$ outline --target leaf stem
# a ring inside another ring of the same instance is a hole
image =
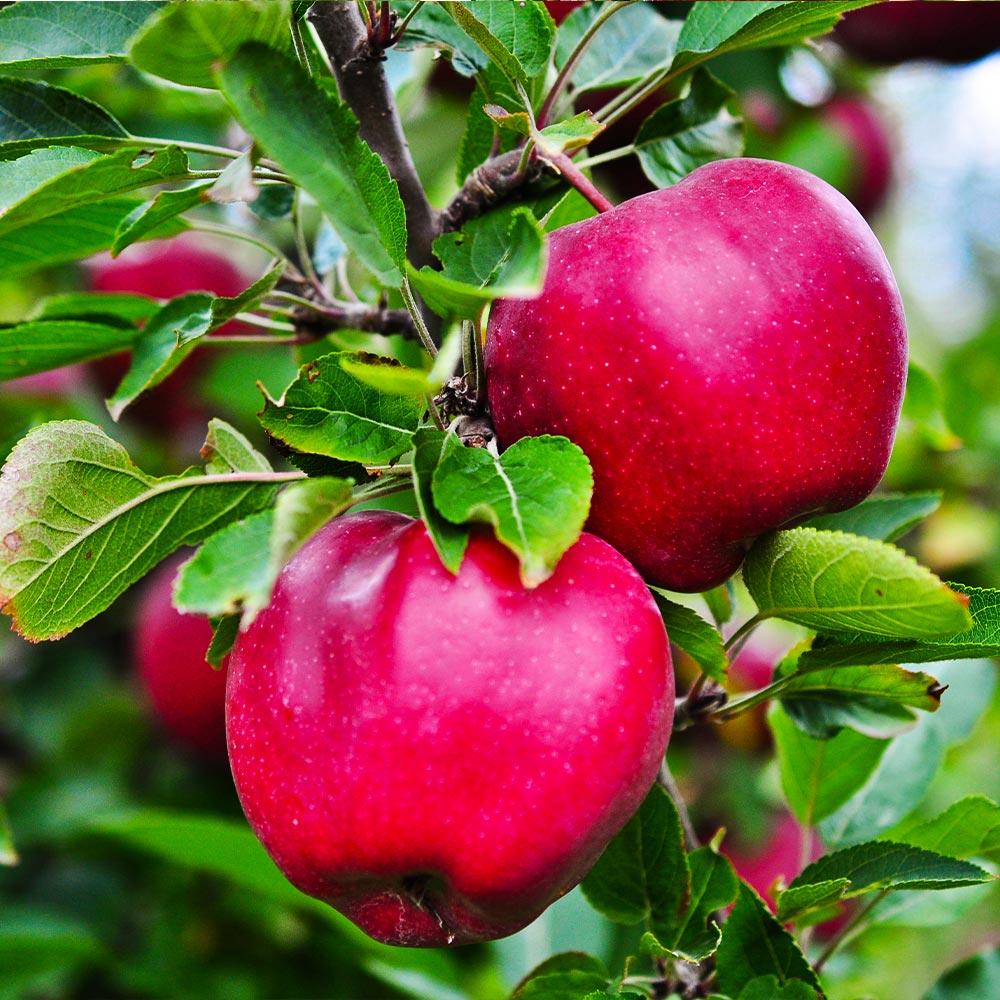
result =
[[[564,153],[552,154],[547,153],[543,158],[554,166],[564,177],[568,183],[582,194],[598,212],[607,212],[615,207],[572,161],[569,156]]]
[[[300,271],[284,252],[274,245],[252,234],[238,229],[199,221],[191,224],[193,230],[216,236],[238,240],[247,243],[265,251],[273,257],[284,261],[295,277],[305,280]]]
[[[404,274],[400,291],[421,343],[433,359],[437,356],[438,350],[425,323],[420,309],[417,303],[408,280]]]
[[[626,146],[620,147],[579,161],[575,164],[579,169],[584,169],[599,165],[619,159],[637,152],[637,148],[633,143]]]
[[[685,802],[675,781],[665,757],[657,776],[657,783],[664,788],[672,800],[678,813],[689,851],[697,849],[700,843]]]
[[[244,155],[245,151],[187,140],[142,136],[135,136],[131,137],[137,144],[161,148],[176,147],[188,152],[229,159],[237,159]],[[285,182],[290,182],[278,162],[265,158],[261,158],[258,163],[276,174]]]
[[[425,0],[418,0],[398,23],[391,41],[393,45],[400,40],[407,26],[420,9],[424,4]]]
[[[730,655],[730,659],[735,658],[750,635],[767,617],[759,613],[748,620],[734,632],[732,636],[725,642],[724,647],[725,651]]]
[[[833,937],[829,942],[814,964],[815,971],[820,972],[830,958],[840,946],[844,944],[861,923],[871,912],[893,889],[886,888],[875,894],[874,898],[858,910],[855,914]]]

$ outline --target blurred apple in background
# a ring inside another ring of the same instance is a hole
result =
[[[177,742],[199,753],[212,756],[225,755],[225,669],[215,669],[206,662],[205,656],[212,637],[211,625],[206,618],[181,613],[172,605],[172,590],[179,567],[185,556],[175,556],[160,566],[147,580],[142,593],[133,638],[133,659],[141,682],[162,725]]]

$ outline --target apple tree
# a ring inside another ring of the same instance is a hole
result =
[[[913,532],[963,480],[940,386],[909,358],[906,314],[893,269],[868,221],[884,202],[892,174],[890,140],[860,91],[865,71],[817,40],[835,29],[845,49],[877,63],[919,56],[965,62],[995,48],[995,28],[983,22],[968,53],[944,28],[903,44],[923,4],[793,3],[291,2],[287,0],[18,3],[0,9],[0,278],[21,288],[0,336],[0,602],[16,636],[0,647],[17,672],[51,642],[52,690],[12,684],[12,743],[49,764],[13,788],[3,816],[4,898],[16,899],[0,953],[12,970],[0,996],[162,995],[173,977],[190,994],[563,998],[814,998],[847,996],[865,933],[918,913],[925,928],[946,924],[993,893],[1000,808],[983,794],[928,797],[949,748],[965,740],[990,699],[1000,642],[1000,592],[974,572],[946,579],[914,557]],[[43,860],[110,850],[105,922],[44,909],[61,885]],[[824,63],[845,89],[817,113],[759,89],[782,74],[790,51]],[[161,724],[188,754],[146,759],[114,665],[126,648]],[[964,948],[928,996],[957,998],[996,978],[996,958]],[[771,783],[765,849],[753,848],[746,802]],[[215,951],[217,910],[260,944]],[[510,957],[540,927],[563,929],[526,964]],[[163,940],[116,905],[138,891]],[[963,411],[972,456],[991,456],[975,416]],[[893,16],[896,45],[880,56],[876,18]],[[112,625],[138,594],[137,624],[127,638]],[[218,961],[178,958],[178,940]],[[228,896],[205,901],[203,879]]]

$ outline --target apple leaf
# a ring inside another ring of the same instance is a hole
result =
[[[887,494],[868,498],[858,505],[845,511],[815,516],[804,526],[825,530],[839,531],[884,541],[893,541],[905,534],[926,517],[938,509],[943,496],[938,490],[908,494]]]
[[[432,485],[434,474],[443,457],[451,450],[464,447],[456,434],[442,432],[432,428],[421,428],[414,434],[413,477],[418,508],[436,550],[444,566],[453,574],[458,574],[468,541],[469,531],[467,526],[454,524],[443,517],[438,511],[434,503]]]
[[[150,16],[164,4],[157,2],[109,2],[105,0],[89,0],[82,2],[67,0],[58,3],[24,0],[0,10],[0,65],[18,64],[19,68],[44,68],[67,67],[89,63],[124,61],[129,40]]]
[[[728,660],[720,632],[693,610],[669,599],[666,592],[651,586],[650,590],[661,614],[670,641],[685,652],[711,677],[721,682],[725,681],[728,668]]]
[[[672,69],[676,71],[730,51],[792,45],[830,30],[845,12],[869,4],[874,0],[850,0],[846,2],[800,3],[795,0],[778,0],[774,2],[733,2],[729,0],[702,1],[694,4],[684,21],[677,43]]]
[[[973,623],[971,629],[937,640],[904,639],[892,641],[872,641],[870,636],[859,634],[818,638],[801,659],[801,665],[810,669],[822,666],[837,666],[861,663],[872,664],[901,662],[914,664],[966,658],[975,659],[1000,656],[1000,591],[969,587],[951,582],[948,587],[969,599],[968,610]]]
[[[673,58],[681,25],[680,20],[668,20],[647,4],[639,3],[619,10],[601,27],[594,43],[587,48],[571,74],[573,90],[580,93],[631,84],[669,66]],[[558,30],[554,61],[561,70],[586,32],[600,13],[600,4],[586,4],[572,11]]]
[[[903,422],[911,425],[917,432],[925,445],[933,450],[943,452],[952,451],[961,446],[962,442],[949,427],[944,411],[944,404],[941,388],[931,374],[911,360],[908,366],[906,388],[901,414]]]
[[[605,991],[610,983],[610,974],[602,962],[593,956],[580,952],[566,952],[552,956],[531,971],[515,988],[510,1000],[569,1000],[583,997],[594,991]]]
[[[132,325],[145,322],[160,308],[157,300],[144,295],[121,292],[67,292],[51,295],[37,301],[29,316],[31,320],[73,319],[88,322],[102,322]]]
[[[780,893],[777,900],[777,918],[782,923],[797,921],[828,908],[839,902],[851,885],[849,878],[841,877],[824,881],[813,882],[790,888]]]
[[[731,995],[739,996],[742,990],[757,977],[774,976],[779,986],[784,986],[791,981],[800,980],[819,991],[819,981],[795,940],[780,924],[754,890],[745,884],[741,884],[736,903],[723,927],[722,938],[716,955],[718,988]]]
[[[683,96],[661,106],[642,123],[634,142],[642,169],[651,182],[661,188],[675,184],[698,167],[718,159],[742,155],[743,149],[743,129],[741,120],[730,113],[726,106],[734,95],[733,91],[719,81],[706,70],[699,67],[694,73]]]
[[[268,505],[280,478],[238,433],[220,421],[212,421],[204,453],[210,456],[207,470],[157,479],[135,467],[125,450],[95,425],[80,421],[56,421],[31,431],[10,453],[0,478],[0,593],[4,612],[13,618],[15,630],[30,640],[58,639],[104,610],[126,589],[177,548],[196,543],[225,525]]]
[[[205,661],[215,668],[222,667],[226,658],[232,650],[239,633],[240,615],[233,614],[210,619],[213,631],[211,640],[205,655]]]
[[[547,245],[542,227],[526,207],[498,209],[468,223],[460,232],[443,234],[434,242],[434,252],[444,265],[440,271],[425,266],[419,270],[408,267],[409,278],[429,307],[440,315],[477,318],[491,301],[499,297],[532,298],[541,291],[547,264]]]
[[[188,177],[187,156],[175,146],[152,152],[127,148],[108,155],[72,146],[59,146],[36,150],[16,159],[0,162],[0,235],[79,206],[131,191],[137,188]],[[66,225],[64,216],[59,223]]]
[[[116,422],[125,410],[144,392],[165,380],[194,349],[206,334],[233,318],[237,313],[254,305],[275,286],[283,271],[283,264],[277,263],[240,295],[233,297],[217,297],[205,292],[193,292],[168,301],[149,319],[133,346],[131,365],[113,394],[107,401],[109,413]]]
[[[391,462],[407,450],[424,410],[424,403],[409,397],[384,395],[356,378],[343,368],[344,353],[334,351],[302,366],[297,377],[277,401],[265,391],[265,404],[259,420],[271,436],[298,450],[347,461],[375,464]]]
[[[130,138],[125,129],[110,113],[95,103],[68,90],[39,81],[14,78],[0,77],[0,156],[6,157],[42,146],[50,146],[66,143],[78,146],[101,145],[108,142]]]
[[[43,268],[81,259],[109,248],[123,219],[143,203],[137,199],[129,197],[112,197],[100,202],[67,208],[58,214],[0,235],[0,277],[25,274]],[[173,236],[190,228],[183,219],[173,218],[142,238],[147,239]]]
[[[590,144],[605,128],[590,111],[584,111],[564,120],[544,127],[535,134],[536,144],[540,152],[544,154],[573,153]]]
[[[690,897],[683,917],[674,934],[671,949],[674,955],[693,961],[701,961],[717,949],[721,932],[716,921],[717,912],[728,906],[737,896],[739,880],[730,861],[709,844],[690,852],[687,857],[690,874]]]
[[[129,47],[129,60],[140,70],[176,83],[205,88],[214,88],[216,84],[213,67],[230,59],[243,44],[256,41],[276,51],[291,51],[291,36],[289,32],[290,6],[288,0],[241,0],[240,4],[219,3],[214,0],[188,0],[183,4],[168,4],[134,37]]]
[[[447,334],[430,368],[415,368],[402,365],[394,359],[372,354],[343,355],[341,359],[341,367],[356,379],[384,393],[422,398],[437,394],[454,372],[462,356],[462,334],[456,329]]]
[[[774,737],[782,787],[790,808],[803,826],[811,826],[832,813],[864,785],[888,747],[888,741],[872,739],[846,728],[829,740],[818,740],[803,733],[780,706],[773,705],[768,714],[768,721]]]
[[[779,617],[821,632],[859,632],[875,636],[915,638],[937,638],[970,629],[972,621],[963,598],[900,549],[879,541],[835,531],[821,531],[814,528],[795,528],[762,537],[750,550],[743,567],[743,578],[763,617]]]
[[[427,46],[447,53],[456,72],[468,77],[492,70],[500,72],[496,66],[489,63],[487,55],[447,12],[446,5],[437,3],[422,3],[395,47],[403,52]],[[401,17],[406,16],[415,5],[416,0],[397,0],[393,7]]]
[[[1000,949],[992,948],[970,957],[944,974],[925,996],[922,1000],[982,1000],[990,995],[1000,980]]]
[[[961,799],[933,818],[894,832],[890,839],[957,858],[979,857],[994,861],[1000,858],[1000,805],[983,795],[972,795]]]
[[[684,837],[677,811],[665,790],[657,784],[650,791],[640,808],[611,842],[582,884],[583,893],[594,908],[613,922],[629,925],[644,922],[658,939],[673,941],[690,899],[691,883],[684,847]]]
[[[471,0],[464,3],[451,3],[442,5],[447,13],[512,82],[524,84],[545,69],[549,59],[554,35],[554,25],[541,3],[531,0],[524,3],[498,3]]]
[[[13,841],[12,833],[6,808],[2,800],[0,800],[0,865],[9,867],[15,865],[19,862],[19,857]]]
[[[135,327],[69,320],[36,320],[0,329],[0,382],[66,365],[98,358],[128,349],[141,334]]]
[[[989,660],[943,663],[934,670],[940,681],[950,687],[937,712],[921,715],[911,730],[893,739],[866,781],[821,822],[823,842],[829,846],[842,846],[867,840],[890,829],[910,814],[922,799],[938,771],[948,748],[966,739],[988,704],[996,681],[996,668]],[[847,735],[845,730],[832,743]]]
[[[242,628],[248,627],[256,616],[269,602],[274,585],[282,569],[303,544],[320,528],[354,503],[351,480],[323,477],[292,483],[279,494],[274,507],[229,525],[205,541],[194,556],[181,567],[175,587],[175,604],[180,610],[215,617],[242,614]]]
[[[731,581],[725,583],[701,594],[710,613],[718,626],[722,626],[731,619],[734,610],[733,589]]]
[[[939,708],[943,688],[932,676],[893,665],[886,664],[875,666],[848,666],[797,671],[786,680],[778,696],[786,712],[805,733],[819,739],[829,739],[846,726],[873,738],[890,738],[911,727],[917,719],[910,708],[933,712]]]
[[[819,995],[816,989],[800,979],[790,979],[781,984],[776,976],[770,975],[753,978],[747,983],[740,992],[736,1000],[816,1000]]]
[[[590,464],[582,450],[564,437],[544,435],[519,440],[498,457],[486,448],[463,447],[444,450],[432,477],[432,493],[435,506],[443,517],[455,524],[475,522],[492,524],[498,540],[514,552],[521,562],[521,578],[526,587],[537,586],[550,576],[564,552],[578,540],[589,512],[594,480]]]
[[[197,182],[184,188],[159,192],[152,200],[140,204],[119,223],[110,248],[113,256],[117,256],[126,248],[179,215],[209,200],[207,192],[216,183],[210,180]]]
[[[397,187],[383,162],[359,136],[357,119],[330,89],[322,86],[294,60],[263,45],[252,43],[244,46],[218,70],[219,87],[248,132],[318,204],[345,243],[382,283],[395,287],[401,285],[406,246],[406,214]]]

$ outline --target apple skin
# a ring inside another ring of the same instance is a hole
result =
[[[486,351],[489,400],[499,440],[506,447],[525,435],[563,434],[583,448],[594,466],[595,490],[588,528],[611,543],[652,582],[677,591],[705,591],[730,577],[755,537],[818,512],[851,508],[871,492],[886,468],[902,399],[906,366],[905,322],[898,289],[879,242],[853,206],[825,182],[797,168],[767,160],[733,159],[704,165],[672,188],[654,192],[551,234],[546,284],[535,300],[499,300],[490,315]]]
[[[225,662],[220,670],[213,669],[206,661],[205,656],[212,637],[211,625],[206,618],[181,613],[172,604],[173,585],[183,557],[176,557],[161,565],[147,580],[140,602],[133,638],[133,657],[141,683],[147,694],[157,717],[171,736],[180,744],[202,755],[220,757],[225,755]]]
[[[674,687],[667,640],[654,604],[634,569],[605,542],[586,534],[564,555],[552,577],[532,591],[522,587],[515,558],[490,535],[475,530],[457,578],[442,566],[422,523],[390,511],[367,511],[342,517],[315,534],[283,571],[270,604],[238,640],[231,658],[226,699],[229,754],[238,793],[251,826],[282,871],[300,889],[331,904],[376,940],[396,945],[439,946],[500,938],[524,927],[580,880],[637,807],[655,779],[672,724]]]
[[[573,10],[583,5],[583,0],[544,0],[544,5],[551,16],[557,25],[561,24]]]
[[[882,65],[890,65],[913,60],[930,60],[960,64],[977,60],[1000,48],[1000,3],[987,0],[966,3],[908,0],[904,2],[881,3],[846,13],[832,36],[850,54],[866,62]]]

